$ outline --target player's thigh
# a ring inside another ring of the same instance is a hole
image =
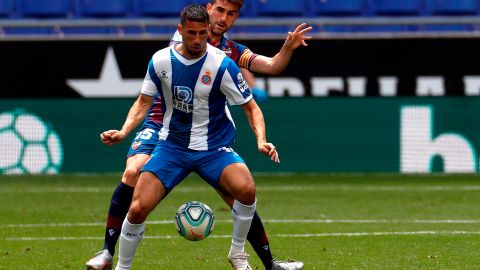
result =
[[[125,184],[134,187],[136,184],[140,175],[141,170],[144,165],[146,162],[150,157],[150,155],[144,154],[135,154],[135,155],[128,157],[126,161],[126,166],[121,181]]]
[[[234,198],[244,204],[250,205],[255,202],[256,187],[252,176],[248,168],[245,163],[233,163],[225,167],[220,177],[219,185],[222,190],[224,190]]]
[[[148,159],[154,150],[158,141],[158,129],[148,128],[144,128],[137,132],[129,148],[127,155],[126,167],[122,178],[122,182],[130,186],[134,187],[137,181],[140,174],[141,169]]]
[[[190,172],[190,165],[187,159],[185,159],[186,153],[173,147],[172,147],[167,143],[161,140],[157,145],[151,156],[142,169],[142,174],[145,172],[149,172],[155,175],[162,183],[168,193],[178,184],[185,179],[185,178]]]
[[[163,184],[156,175],[150,172],[143,172],[140,176],[137,184],[135,188],[132,203],[129,210],[129,221],[135,224],[143,222],[148,215],[165,196],[166,196],[167,192]]]

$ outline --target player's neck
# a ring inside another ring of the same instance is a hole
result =
[[[180,55],[189,60],[192,60],[200,58],[206,53],[207,46],[205,46],[205,48],[201,53],[195,54],[194,55],[188,52],[188,51],[182,43],[179,44],[174,47],[174,48]]]
[[[223,37],[223,33],[222,35],[215,35],[212,33],[210,33],[209,38],[209,43],[213,45],[213,46],[217,46],[220,42]]]

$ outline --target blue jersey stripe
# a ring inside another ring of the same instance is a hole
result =
[[[198,78],[207,55],[205,55],[202,59],[195,63],[190,65],[186,65],[179,60],[171,51],[170,51],[172,67],[172,84],[171,86],[172,96],[174,104],[170,123],[168,141],[171,141],[183,147],[187,148],[190,143],[190,135],[192,127],[192,115],[191,108],[193,111],[193,100],[195,87],[198,80]]]
[[[227,68],[231,62],[228,58],[224,58],[219,68],[217,75],[214,80],[211,92],[209,98],[209,109],[210,113],[208,129],[210,133],[215,134],[219,134],[219,136],[214,137],[209,135],[208,141],[208,145],[215,147],[219,142],[215,140],[221,140],[228,143],[224,146],[230,146],[233,144],[235,137],[235,128],[232,123],[225,115],[226,98],[220,90],[220,86],[224,75],[227,70]],[[214,113],[214,112],[224,111],[222,114]]]

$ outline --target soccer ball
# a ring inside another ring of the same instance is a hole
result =
[[[195,201],[189,201],[182,205],[178,210],[175,216],[175,223],[177,231],[181,236],[188,240],[193,241],[198,241],[203,239],[210,235],[214,228],[215,221],[213,213],[209,206],[201,202]]]
[[[54,174],[58,173],[63,161],[63,151],[61,141],[58,135],[50,126],[37,116],[31,113],[26,112],[23,110],[16,110],[12,112],[0,112],[0,174],[36,174],[45,173]]]

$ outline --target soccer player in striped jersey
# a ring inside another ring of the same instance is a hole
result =
[[[115,251],[115,246],[119,236],[122,222],[128,210],[133,194],[133,188],[137,182],[140,169],[150,156],[158,139],[158,132],[162,126],[163,118],[161,96],[157,95],[146,117],[142,127],[137,133],[129,149],[127,156],[126,167],[121,181],[115,190],[112,196],[107,220],[104,245],[103,250],[97,253],[92,259],[87,262],[87,269],[110,269]],[[249,85],[253,85],[252,76],[248,71],[252,63],[257,71],[267,73],[277,73],[284,69],[288,63],[291,56],[290,51],[301,45],[307,46],[304,40],[311,38],[303,35],[311,29],[302,24],[294,32],[289,34],[281,51],[273,58],[262,56],[255,60],[258,55],[251,52],[247,47],[223,37],[224,32],[230,28],[238,16],[240,8],[243,4],[243,0],[212,0],[207,7],[212,22],[209,42],[221,49],[241,67],[245,79]],[[253,222],[247,238],[265,266],[265,270],[286,269],[294,270],[303,268],[303,264],[299,262],[274,260],[271,253],[268,239],[260,218],[255,211]],[[107,144],[119,143],[126,137],[125,133],[128,129],[122,128],[121,132],[107,131],[101,134],[102,141]],[[228,204],[232,207],[233,199],[220,193]],[[217,25],[218,23],[223,30],[219,32],[213,29],[213,25]],[[172,41],[181,41],[181,37],[177,32]],[[140,105],[136,101],[131,110]]]
[[[141,106],[130,110],[124,125],[136,124],[145,117],[158,92],[162,96],[164,117],[158,143],[150,158],[142,169],[127,216],[122,225],[119,249],[119,260],[115,270],[130,269],[137,248],[144,234],[144,223],[147,217],[166,195],[190,173],[194,172],[201,176],[208,184],[232,196],[234,200],[232,209],[233,227],[233,236],[228,258],[233,267],[238,270],[251,270],[244,247],[247,236],[256,208],[256,188],[251,174],[241,157],[231,148],[235,137],[235,127],[227,106],[227,102],[231,105],[241,105],[256,137],[258,150],[278,163],[279,159],[275,146],[267,141],[265,133],[265,124],[262,112],[253,99],[250,91],[237,65],[220,50],[208,44],[208,14],[205,8],[198,5],[189,5],[182,12],[182,18],[178,28],[182,36],[182,43],[158,51],[153,57],[149,65],[139,98]]]
[[[288,64],[292,56],[293,50],[302,45],[307,46],[305,40],[312,38],[304,35],[312,29],[305,24],[301,24],[292,32],[288,33],[287,39],[279,52],[272,58],[254,53],[246,46],[236,42],[226,37],[225,34],[234,24],[239,15],[240,10],[243,5],[243,0],[212,0],[206,5],[210,18],[209,38],[208,43],[220,49],[236,63],[241,68],[241,72],[251,89],[255,84],[253,74],[249,70],[256,72],[267,74],[279,74]],[[292,270],[303,269],[303,263],[294,261],[284,261],[274,260],[270,248],[269,241],[262,222],[256,211],[248,236],[248,240],[260,258],[266,270]],[[170,45],[182,43],[182,37],[178,31],[172,37]],[[255,94],[265,90],[256,89],[252,89],[252,94],[258,102]],[[225,201],[232,205],[232,199],[227,196],[223,196]]]

